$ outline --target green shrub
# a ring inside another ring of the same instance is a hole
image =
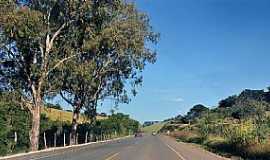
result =
[[[0,105],[0,155],[4,155],[18,152],[25,151],[28,149],[29,145],[29,140],[30,120],[30,116],[28,112],[15,105],[12,103],[7,103],[1,102]],[[15,143],[15,132],[17,135],[17,143]]]
[[[254,143],[255,139],[254,131],[255,129],[253,123],[252,125],[252,121],[247,121],[239,124],[233,124],[225,127],[224,130],[224,136],[227,140],[228,142],[232,144],[244,146],[248,144]]]

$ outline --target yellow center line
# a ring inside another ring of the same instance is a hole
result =
[[[116,153],[112,155],[111,156],[106,158],[105,160],[114,160],[112,159],[119,155],[119,151],[118,153]]]

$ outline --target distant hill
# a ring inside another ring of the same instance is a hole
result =
[[[157,132],[161,130],[166,123],[164,122],[158,122],[160,123],[156,123],[152,125],[148,126],[142,128],[142,131],[148,133]]]
[[[218,108],[222,108],[239,107],[247,107],[243,104],[248,101],[263,101],[270,104],[270,93],[269,91],[259,90],[253,90],[247,89],[243,91],[238,95],[236,95],[230,96],[224,99],[219,102]]]
[[[42,108],[41,112],[45,114],[50,120],[55,121],[57,120],[69,123],[73,122],[72,121],[72,117],[73,113],[69,111],[60,110],[52,108]],[[81,114],[79,118],[79,123],[84,123],[89,122],[89,120],[85,115]],[[101,119],[105,119],[108,117],[104,116],[97,116],[98,121],[99,120]]]
[[[264,109],[267,116],[270,116],[270,91],[245,89],[241,93],[237,95],[233,95],[219,101],[218,106],[214,108],[208,108],[200,104],[198,105],[193,106],[190,110],[186,115],[179,115],[175,117],[171,118],[166,121],[168,121],[167,126],[172,126],[172,128],[174,128],[180,124],[186,124],[195,121],[209,111],[212,113],[218,113],[224,116],[225,116],[236,119],[240,119],[244,117],[248,117],[253,115],[255,111],[256,103],[260,105],[260,103],[264,105]]]

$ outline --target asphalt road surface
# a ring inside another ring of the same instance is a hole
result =
[[[212,153],[206,151],[200,148],[187,144],[183,143],[179,143],[172,139],[164,136],[156,136],[146,135],[139,138],[129,138],[101,144],[89,145],[81,147],[71,148],[56,151],[52,152],[37,153],[25,156],[14,158],[11,160],[224,160],[225,158],[220,157]]]

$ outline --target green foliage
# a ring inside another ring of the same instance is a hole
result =
[[[52,37],[63,23],[65,23],[70,20],[66,18],[67,14],[60,16],[61,15],[68,10],[67,3],[58,1],[38,1],[40,2],[33,1],[33,3],[27,7],[21,8],[17,6],[16,1],[1,0],[0,20],[2,31],[1,51],[5,56],[2,57],[4,66],[2,76],[7,78],[11,88],[18,89],[19,91],[23,90],[27,94],[20,93],[24,96],[31,95],[31,88],[28,87],[34,83],[38,85],[39,81],[42,85],[41,87],[44,92],[55,88],[49,85],[48,77],[52,78],[53,76],[52,72],[47,72],[51,69],[63,58],[60,57],[71,55],[64,52],[59,52],[59,43],[62,39],[66,41],[64,34],[58,37],[50,47],[49,46],[47,36]],[[47,11],[51,8],[51,12]],[[49,13],[52,16],[48,16]]]
[[[29,113],[25,110],[17,106],[12,103],[0,102],[0,155],[13,154],[19,152],[24,152],[29,150],[29,137],[28,133],[31,127],[31,117]],[[110,115],[107,119],[99,120],[95,123],[89,123],[79,124],[78,129],[78,143],[85,143],[85,136],[86,132],[88,132],[97,138],[88,140],[94,140],[101,139],[102,136],[106,136],[108,138],[112,138],[118,136],[122,136],[132,134],[138,131],[139,126],[139,122],[128,117],[130,116],[120,113]],[[39,148],[42,149],[44,148],[44,144],[43,133],[46,132],[46,137],[47,147],[54,147],[54,135],[56,132],[56,139],[57,137],[56,146],[63,146],[63,134],[66,133],[66,143],[69,144],[69,135],[71,132],[71,124],[69,123],[58,121],[53,121],[47,118],[45,114],[41,114],[41,118],[40,131]],[[14,135],[16,131],[18,138],[16,144],[14,141]]]
[[[0,102],[0,151],[0,155],[4,155],[14,153],[21,151],[27,151],[29,146],[29,138],[28,133],[30,129],[30,116],[28,112],[15,105],[14,103]],[[15,135],[15,131],[17,134],[17,143],[15,143],[14,137]]]
[[[198,122],[198,127],[202,137],[206,139],[211,134],[218,135],[223,137],[227,139],[229,143],[234,144],[241,145],[245,145],[255,143],[263,143],[267,139],[268,135],[268,131],[269,129],[265,109],[268,105],[267,103],[259,101],[250,100],[240,104],[247,106],[245,107],[239,107],[223,108],[211,111],[201,117]],[[233,119],[230,120],[229,118],[237,118],[238,120],[236,121]],[[227,115],[226,112],[230,112]]]
[[[88,1],[82,4],[80,15],[81,18],[80,25],[73,26],[76,33],[72,33],[72,42],[75,48],[81,48],[75,52],[83,53],[79,55],[58,71],[59,79],[64,80],[61,84],[61,96],[69,103],[78,109],[85,108],[87,109],[86,113],[91,117],[95,116],[97,101],[102,100],[107,97],[112,97],[116,103],[129,103],[129,92],[136,96],[136,87],[142,83],[142,79],[141,72],[147,63],[154,63],[156,57],[154,51],[147,47],[146,43],[156,43],[158,39],[158,35],[152,29],[147,15],[138,11],[135,5],[122,0],[116,1],[107,1],[101,0],[99,1]]]
[[[228,108],[236,106],[239,107],[246,107],[247,103],[249,103],[249,101],[261,101],[269,103],[270,101],[270,93],[269,91],[265,92],[264,90],[253,90],[247,89],[243,91],[238,95],[229,96],[228,98],[224,99],[219,102],[218,108]],[[269,107],[268,107],[265,109],[269,109]]]
[[[227,98],[220,101],[218,107],[221,108],[226,108],[231,107],[236,103],[237,97],[235,94],[234,96],[230,96]]]
[[[211,151],[219,153],[227,156],[232,155],[240,156],[247,159],[269,159],[269,155],[270,151],[269,146],[270,117],[269,113],[270,103],[270,92],[262,90],[247,90],[249,89],[243,91],[238,95],[231,96],[225,99],[220,101],[218,107],[211,109],[206,112],[201,112],[198,110],[193,108],[188,112],[186,116],[179,116],[170,120],[170,124],[168,123],[163,127],[164,131],[169,130],[173,131],[171,135],[175,137],[179,140],[186,142],[197,143],[202,145]],[[194,115],[197,115],[194,121],[190,121],[193,123],[188,123],[188,119],[185,117],[195,117]],[[196,114],[201,113],[203,114]]]
[[[225,127],[224,132],[224,136],[228,141],[229,143],[234,145],[237,146],[244,146],[253,143],[255,140],[254,131],[254,127],[251,121],[245,121],[247,122],[242,122],[239,124],[233,125],[229,125]]]
[[[45,107],[49,108],[53,108],[59,110],[63,110],[61,106],[59,104],[55,104],[47,103],[46,102]]]
[[[132,134],[138,131],[139,127],[139,122],[130,118],[128,117],[130,116],[121,113],[117,113],[117,114],[110,115],[108,119],[102,120],[100,121],[103,125],[108,127],[109,131],[117,131],[118,134]]]
[[[34,111],[32,117],[33,124],[31,132],[31,149],[36,151],[38,146],[37,137],[39,130],[39,117],[38,112],[43,104],[44,99],[53,97],[57,95],[61,92],[62,97],[75,108],[76,112],[79,112],[81,108],[86,108],[90,117],[93,118],[96,116],[96,109],[97,101],[106,97],[113,97],[117,103],[127,103],[130,101],[129,92],[136,96],[136,87],[142,83],[142,71],[147,63],[154,63],[156,59],[156,54],[147,46],[157,43],[159,35],[152,31],[148,16],[144,13],[138,11],[135,5],[122,0],[111,1],[101,0],[96,1],[92,0],[88,1],[71,1],[49,0],[33,1],[27,6],[22,7],[17,5],[15,1],[5,0],[1,0],[0,10],[1,39],[0,44],[1,76],[5,81],[5,87],[10,90],[15,90],[20,93],[20,97],[26,105],[29,110]]]
[[[75,51],[79,50],[75,44],[79,40],[73,37],[78,33],[74,26],[77,26],[81,21],[80,16],[82,4],[80,1],[61,1],[49,0],[33,1],[27,6],[18,6],[14,0],[1,0],[0,5],[0,15],[1,37],[0,46],[1,70],[0,74],[4,81],[4,85],[7,90],[17,91],[20,95],[20,99],[19,104],[27,108],[32,115],[32,126],[30,136],[31,150],[35,151],[38,149],[38,145],[40,116],[40,112],[44,99],[50,96],[54,96],[62,89],[58,87],[61,83],[61,79],[55,80],[56,76],[56,69],[62,68],[67,61],[73,59],[79,54]]]
[[[197,119],[198,119],[209,110],[208,108],[201,104],[200,104],[193,106],[184,118],[186,121],[192,121],[192,122],[196,120]]]
[[[269,104],[264,102],[260,102],[254,101],[253,104],[256,108],[256,109],[253,115],[253,122],[255,129],[255,135],[257,138],[258,143],[262,143],[265,142],[269,135],[269,129],[270,131],[269,124],[269,117],[266,116],[266,108],[269,108]]]
[[[200,119],[198,125],[199,123],[199,133],[200,133],[203,140],[207,140],[208,137],[210,132],[211,119],[209,118],[211,118],[209,114],[210,113],[206,113],[205,117],[204,115],[203,118]]]

